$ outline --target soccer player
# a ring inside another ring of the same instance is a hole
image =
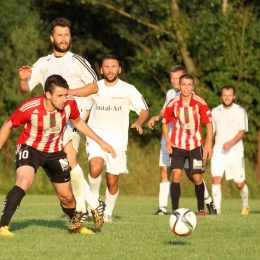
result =
[[[119,60],[116,55],[106,54],[102,60],[101,73],[104,79],[97,82],[99,89],[98,93],[89,96],[93,105],[90,114],[88,124],[103,140],[108,141],[113,146],[117,154],[117,159],[112,158],[110,154],[103,152],[92,138],[87,138],[86,150],[88,155],[89,165],[89,183],[93,194],[99,197],[99,191],[101,180],[101,174],[103,166],[106,165],[106,179],[107,185],[105,202],[106,206],[104,213],[104,222],[111,222],[113,210],[119,193],[118,181],[120,173],[128,173],[126,154],[128,140],[129,114],[130,110],[134,111],[139,115],[137,121],[131,125],[131,128],[135,128],[139,134],[143,133],[142,125],[145,121],[149,114],[147,105],[139,91],[133,86],[117,78],[121,72],[121,68]],[[79,89],[70,90],[69,94],[84,96],[86,87]]]
[[[159,158],[160,177],[159,194],[159,205],[158,209],[154,215],[167,215],[167,210],[168,200],[170,196],[170,158],[169,154],[165,151],[165,140],[162,134],[160,151]],[[180,92],[179,80],[182,75],[186,73],[186,69],[181,65],[177,65],[172,67],[170,71],[170,81],[173,88],[167,91],[166,95],[166,99],[163,108],[160,112],[160,115],[155,116],[151,117],[148,123],[148,127],[152,130],[156,121],[161,121],[165,110],[166,106],[170,100],[176,97]],[[215,204],[210,196],[204,180],[203,179],[204,187],[204,200],[208,209],[208,214],[216,214]],[[189,179],[190,176],[187,169],[188,167],[187,159],[184,166],[184,168],[186,173]],[[172,132],[173,122],[169,123],[169,137],[171,137]],[[193,181],[192,179],[189,180]]]
[[[71,40],[71,25],[70,21],[64,18],[55,18],[50,25],[50,39],[53,45],[54,52],[51,54],[41,58],[34,63],[32,67],[27,66],[23,66],[19,69],[20,83],[20,89],[22,93],[27,93],[40,83],[43,87],[47,77],[53,74],[58,74],[65,78],[71,89],[81,87],[93,82],[97,81],[97,77],[87,60],[80,56],[69,51]],[[88,183],[86,183],[82,169],[77,161],[77,154],[81,135],[68,121],[63,138],[64,151],[66,152],[71,168],[71,181],[73,193],[75,197],[77,210],[82,212],[81,218],[83,222],[87,217],[84,195],[84,184],[88,189]],[[86,118],[86,111],[87,99],[82,97],[75,97],[80,112],[80,116],[84,121]],[[98,88],[96,84],[90,84],[86,89],[86,94],[89,95],[97,92]]]
[[[53,75],[47,78],[44,88],[45,92],[45,96],[40,96],[29,99],[20,105],[17,109],[7,120],[3,125],[0,131],[0,149],[7,139],[12,129],[24,125],[23,129],[18,139],[15,155],[16,175],[16,179],[14,187],[10,190],[5,199],[0,222],[0,236],[15,236],[9,231],[8,226],[14,213],[18,208],[21,201],[30,188],[33,183],[36,172],[39,166],[43,168],[50,180],[60,201],[61,208],[68,217],[70,221],[68,229],[74,232],[78,232],[82,227],[80,220],[80,212],[76,211],[74,197],[71,190],[70,173],[70,167],[65,153],[63,149],[62,134],[67,121],[70,120],[71,124],[85,135],[95,140],[106,153],[110,152],[112,159],[116,156],[115,152],[112,147],[105,142],[91,130],[87,124],[81,118],[75,100],[71,97],[67,97],[69,87],[65,79],[59,75]],[[103,222],[103,205],[101,202],[96,204],[96,198],[92,196],[88,203],[93,206],[92,214],[96,217],[96,228],[100,228]]]
[[[233,179],[240,193],[242,200],[242,208],[241,215],[248,215],[250,208],[248,204],[248,187],[245,183],[244,148],[242,139],[246,131],[248,131],[248,119],[244,108],[234,103],[236,97],[235,88],[229,85],[227,85],[221,88],[221,96],[222,104],[212,110],[213,124],[213,130],[215,134],[215,143],[213,149],[213,156],[211,160],[212,188],[212,194],[216,204],[217,214],[221,214],[221,180],[225,171],[226,180]]]
[[[194,80],[192,76],[188,74],[185,74],[180,77],[180,88],[181,94],[176,97],[167,104],[162,122],[163,123],[162,127],[166,145],[166,150],[171,156],[172,182],[170,188],[173,211],[179,208],[179,200],[181,192],[180,185],[182,170],[187,158],[189,165],[189,169],[188,174],[195,184],[195,191],[197,199],[198,213],[201,217],[206,215],[204,208],[204,186],[202,177],[202,173],[204,173],[204,165],[208,157],[211,158],[212,154],[212,140],[213,136],[212,125],[212,119],[210,111],[205,101],[193,92],[194,86]],[[204,142],[201,133],[201,122],[206,124],[207,133],[204,147],[202,146]],[[170,138],[169,135],[168,124],[173,121],[174,122],[172,135]]]

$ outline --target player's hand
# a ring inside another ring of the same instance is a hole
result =
[[[23,67],[19,68],[19,74],[20,80],[26,80],[31,76],[32,72],[32,71],[31,67],[26,65],[27,66],[21,66]]]
[[[170,141],[168,142],[166,142],[165,147],[165,149],[168,154],[172,154],[172,150],[174,146],[172,142]]]
[[[135,128],[139,133],[140,134],[144,133],[143,132],[142,126],[138,123],[136,122],[133,124],[132,124],[130,128]]]
[[[231,149],[232,145],[231,143],[227,142],[223,144],[223,149],[227,151]]]
[[[151,117],[147,124],[150,129],[153,130],[155,129],[152,127],[154,127],[154,123],[157,121],[159,121],[159,117],[158,116],[155,116]]]
[[[107,151],[105,152],[111,153],[112,157],[115,158],[116,158],[117,155],[115,151],[112,146],[105,142],[104,142],[100,145],[102,149],[102,150]]]
[[[206,161],[211,159],[213,155],[213,151],[212,146],[204,146],[203,153],[203,162],[205,166],[206,162]]]

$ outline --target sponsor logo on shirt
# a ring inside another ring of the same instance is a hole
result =
[[[115,106],[96,106],[96,110],[107,111],[121,111],[122,110],[122,106],[117,107]]]

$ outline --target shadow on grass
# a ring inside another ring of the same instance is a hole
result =
[[[254,211],[250,210],[249,215],[252,214],[260,214],[260,213],[259,209],[257,212],[256,210]]]
[[[164,244],[172,245],[183,246],[190,245],[190,243],[186,241],[183,241],[177,240],[175,241],[165,241]]]
[[[64,221],[60,220],[53,220],[35,219],[28,219],[26,220],[22,220],[18,222],[15,221],[10,223],[13,231],[20,230],[24,229],[30,226],[40,226],[52,228],[65,229],[67,228],[65,224],[64,226]]]

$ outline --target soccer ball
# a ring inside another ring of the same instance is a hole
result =
[[[189,209],[185,208],[180,208],[176,210],[171,214],[169,221],[170,228],[172,232],[179,236],[187,236],[191,234],[195,229],[197,225],[197,219],[195,213]]]

